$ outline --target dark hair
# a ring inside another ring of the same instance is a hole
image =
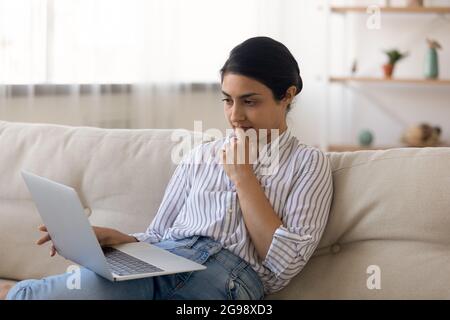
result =
[[[303,85],[298,64],[294,57],[285,45],[269,37],[254,37],[247,40],[233,48],[226,62],[220,71],[222,83],[226,73],[232,73],[242,75],[256,80],[267,86],[272,92],[275,100],[279,101],[285,97],[286,90],[292,85],[296,86],[297,90],[296,95],[302,90]],[[291,109],[289,104],[286,111]]]

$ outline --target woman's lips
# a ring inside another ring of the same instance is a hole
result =
[[[248,129],[252,129],[254,127],[234,127],[234,129],[240,129],[244,130],[244,132],[248,130]]]

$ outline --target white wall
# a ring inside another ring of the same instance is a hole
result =
[[[15,121],[46,122],[76,125],[88,125],[104,127],[157,128],[184,128],[193,129],[194,120],[203,120],[205,129],[214,127],[223,130],[227,127],[222,110],[221,96],[219,91],[197,92],[193,93],[167,90],[166,92],[148,92],[144,90],[138,95],[114,95],[108,94],[93,96],[39,96],[34,99],[24,97],[9,99],[0,99],[0,119]],[[326,44],[326,8],[327,0],[310,0],[306,1],[288,0],[262,0],[266,6],[264,14],[270,15],[257,26],[257,35],[271,36],[285,44],[298,60],[304,82],[304,88],[288,117],[288,124],[303,142],[316,145],[324,144],[326,136],[325,116],[327,57]],[[222,66],[218,64],[217,71]]]
[[[438,39],[444,48],[439,52],[441,77],[450,79],[450,16],[443,17],[416,15],[382,15],[381,30],[370,30],[366,28],[366,15],[328,15],[326,8],[330,2],[326,0],[281,0],[278,10],[282,18],[276,24],[272,21],[259,27],[259,34],[272,36],[286,44],[298,61],[304,82],[304,88],[288,117],[288,122],[297,136],[305,143],[323,146],[327,143],[356,143],[358,131],[366,127],[375,133],[375,143],[382,145],[396,145],[404,129],[409,125],[423,121],[442,126],[444,139],[450,142],[450,86],[363,84],[348,87],[337,84],[330,85],[330,95],[328,95],[328,74],[337,75],[348,74],[352,61],[356,56],[359,67],[358,75],[381,76],[381,67],[385,59],[381,49],[395,47],[410,52],[410,56],[399,63],[395,75],[401,77],[421,77],[423,60],[426,48],[425,37],[429,36]],[[148,92],[144,89],[140,95],[108,94],[97,96],[40,96],[33,100],[23,97],[5,100],[0,99],[0,119],[14,121],[48,122],[75,125],[88,125],[104,127],[156,128],[181,128],[194,129],[194,120],[204,120],[204,129],[217,128],[224,130],[227,126],[223,116],[220,91],[195,92],[171,90],[164,92]],[[378,2],[357,0],[358,5]],[[439,3],[450,6],[450,0],[444,0]],[[352,1],[335,1],[335,3],[348,4]],[[436,0],[427,3],[439,4]]]

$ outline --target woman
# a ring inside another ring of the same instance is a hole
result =
[[[235,132],[234,136],[204,144],[194,149],[177,168],[168,186],[155,218],[145,233],[128,235],[109,228],[93,227],[102,246],[139,241],[147,242],[206,265],[207,270],[114,283],[104,279],[87,269],[81,268],[81,289],[69,290],[66,285],[69,274],[58,275],[40,280],[27,280],[19,283],[8,292],[7,299],[260,299],[285,287],[293,277],[302,270],[318,244],[326,225],[332,196],[332,183],[330,165],[325,155],[319,150],[300,143],[290,132],[285,121],[293,99],[303,88],[297,61],[284,45],[268,37],[255,37],[247,40],[234,48],[221,70],[221,80],[225,117]],[[245,137],[249,131],[256,133],[257,148],[252,148]],[[274,170],[267,172],[267,161],[273,162],[273,147],[277,145]],[[192,160],[210,154],[220,155],[194,165]],[[238,150],[246,150],[245,163],[238,161]],[[51,239],[47,233],[37,244],[43,244]],[[256,156],[252,150],[256,150],[257,162],[250,162],[250,155]],[[263,129],[274,129],[266,134]],[[51,256],[56,253],[53,246]],[[40,231],[46,232],[45,226]]]

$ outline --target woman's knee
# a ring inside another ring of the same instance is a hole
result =
[[[51,300],[108,299],[152,299],[154,296],[153,283],[152,278],[148,278],[119,282],[112,282],[81,266],[78,271],[49,277],[38,280],[28,280],[20,282],[11,292],[8,298],[12,299]]]
[[[31,279],[22,281],[16,284],[9,292],[6,299],[15,300],[46,300],[66,298],[73,294],[74,289],[76,289],[83,276],[87,278],[91,271],[81,268],[77,273],[70,273],[70,272],[58,275],[51,276],[38,280]],[[77,277],[81,278],[77,281],[73,280]]]
[[[31,279],[29,280],[20,281],[10,289],[6,297],[7,300],[29,300],[33,299],[33,292],[32,288],[34,283],[40,280],[36,280]]]

